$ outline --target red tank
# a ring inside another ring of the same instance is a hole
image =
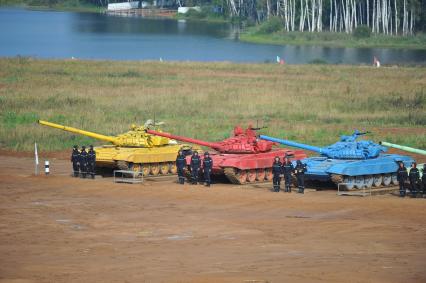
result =
[[[269,141],[258,139],[256,132],[257,129],[250,126],[245,130],[238,126],[236,126],[232,137],[219,142],[208,142],[151,130],[146,130],[147,133],[181,141],[195,144],[212,148],[216,152],[210,152],[210,155],[213,160],[213,175],[225,175],[233,184],[243,184],[249,182],[263,182],[272,180],[272,166],[274,157],[278,156],[282,159],[286,155],[290,156],[290,159],[302,159],[307,157],[304,151],[281,148],[273,148],[276,144]],[[187,156],[187,163],[189,164],[191,156]],[[203,153],[199,156],[203,159]]]

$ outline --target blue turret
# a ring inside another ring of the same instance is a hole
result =
[[[368,140],[364,140],[356,141],[359,137],[366,134],[356,131],[350,136],[340,136],[340,141],[325,147],[318,147],[262,135],[259,138],[271,141],[286,145],[316,152],[322,156],[310,157],[303,160],[307,167],[305,175],[307,179],[322,181],[331,181],[338,185],[343,185],[349,189],[354,188],[387,186],[398,184],[396,173],[398,166],[398,162],[402,162],[409,168],[414,160],[408,156],[393,154],[385,154],[387,148],[381,145]]]
[[[290,146],[312,151],[316,152],[320,154],[329,158],[336,159],[349,159],[353,160],[360,159],[369,159],[378,157],[382,152],[386,152],[387,148],[371,141],[356,141],[359,137],[367,133],[361,133],[356,130],[352,135],[348,136],[345,135],[341,136],[340,141],[328,146],[322,148],[314,146],[299,143],[287,140],[279,139],[267,136],[261,135],[260,138],[262,139],[271,141]]]

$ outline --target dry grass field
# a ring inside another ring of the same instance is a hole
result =
[[[68,148],[73,144],[86,144],[94,141],[83,137],[65,134],[36,124],[37,118],[107,134],[116,134],[124,131],[133,123],[143,124],[146,119],[153,118],[166,122],[164,130],[182,135],[211,140],[219,140],[229,135],[233,125],[253,123],[268,126],[262,133],[320,145],[324,145],[335,141],[337,135],[351,132],[355,128],[372,131],[370,138],[426,148],[426,68],[392,67],[374,68],[367,66],[293,65],[213,63],[165,62],[135,62],[39,60],[28,58],[0,59],[0,147],[19,151],[32,150],[34,140],[39,142],[43,150],[57,150]]]

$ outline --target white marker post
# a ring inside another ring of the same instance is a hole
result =
[[[37,143],[35,143],[35,175],[38,175],[38,169],[39,161],[38,156]]]
[[[46,160],[45,163],[45,175],[49,175],[50,171],[50,164],[48,160]]]

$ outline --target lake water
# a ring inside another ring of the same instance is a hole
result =
[[[47,11],[35,11],[22,9],[4,8],[0,10],[0,56],[32,56],[40,58],[67,58],[129,60],[158,60],[205,61],[262,62],[269,61],[274,62],[277,56],[282,57],[287,63],[296,64],[304,64],[316,59],[324,60],[330,63],[359,64],[371,64],[374,55],[384,64],[409,63],[426,64],[426,50],[405,50],[366,48],[361,49],[345,48],[334,48],[303,46],[282,46],[246,43],[238,41],[238,28],[230,24],[224,24],[171,20],[173,19],[152,19],[128,17],[109,16],[102,14]]]

